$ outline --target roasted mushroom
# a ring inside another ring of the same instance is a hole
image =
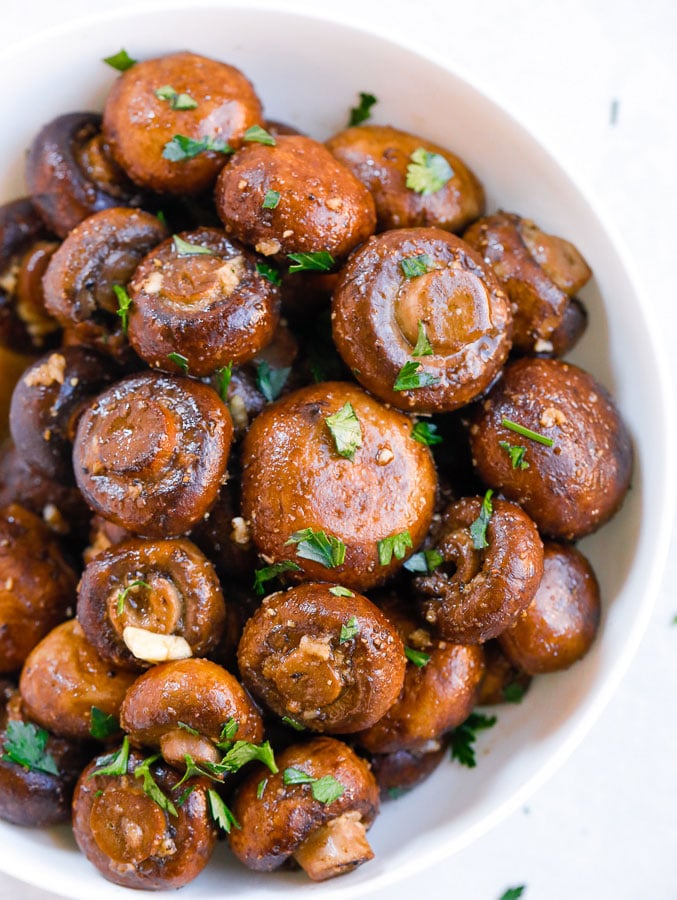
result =
[[[224,63],[186,51],[136,63],[117,79],[108,96],[104,112],[103,132],[115,159],[135,183],[159,193],[198,195],[208,190],[233,149],[239,147],[249,128],[263,121],[261,105],[251,84],[239,70]]]
[[[532,675],[566,669],[587,654],[596,635],[601,613],[599,587],[594,573],[587,559],[575,548],[564,544],[546,543],[544,549],[544,571],[541,583],[532,601],[513,625],[506,629],[499,637],[500,646],[512,663],[523,671]]]
[[[108,145],[101,135],[102,118],[98,113],[81,112],[62,115],[45,125],[35,138],[28,153],[26,168],[26,181],[32,202],[51,232],[63,238],[84,219],[101,210],[119,206],[140,206],[143,196],[110,157]]]
[[[129,340],[140,357],[153,367],[176,372],[186,369],[195,376],[208,375],[225,366],[238,365],[251,359],[272,340],[279,321],[279,288],[259,272],[256,255],[229,240],[221,230],[202,228],[169,238],[143,259],[129,285],[129,294],[132,302],[129,320]],[[175,360],[178,355],[181,361],[180,367]]]
[[[375,201],[379,232],[390,229],[433,226],[452,231],[459,231],[483,213],[484,205],[484,192],[479,181],[461,159],[449,151],[423,138],[388,126],[364,125],[342,131],[327,141],[328,150],[369,189]]]
[[[543,573],[543,546],[534,522],[518,506],[501,499],[492,500],[490,491],[483,499],[479,497],[464,498],[452,504],[445,512],[437,539],[437,549],[443,558],[442,564],[431,574],[420,576],[414,580],[415,588],[422,598],[421,607],[425,619],[443,639],[459,643],[478,643],[495,637],[513,623],[534,597]]]
[[[471,448],[477,471],[483,480],[523,507],[545,535],[573,541],[596,530],[618,510],[629,487],[632,471],[632,446],[630,436],[617,408],[606,390],[590,375],[577,367],[556,360],[525,358],[509,364],[475,415],[470,431]]]
[[[126,692],[136,677],[136,673],[121,670],[102,660],[86,639],[77,620],[70,620],[54,628],[30,653],[22,671],[19,686],[24,706],[29,717],[56,735],[74,739],[90,738],[92,707],[96,708],[106,715],[117,717]]]
[[[0,674],[11,673],[19,670],[31,651],[48,632],[66,617],[68,608],[75,602],[76,575],[64,559],[56,539],[44,523],[33,514],[17,504],[11,504],[0,509]]]
[[[457,237],[439,229],[398,229],[375,236],[353,254],[339,276],[332,303],[332,328],[337,349],[360,383],[383,400],[398,407],[419,412],[448,412],[470,402],[488,387],[497,376],[509,353],[512,315],[508,299],[491,270],[474,250]]]
[[[77,616],[86,636],[101,658],[125,669],[137,670],[161,661],[205,655],[217,646],[222,636],[225,620],[224,599],[218,579],[210,562],[193,543],[184,538],[148,541],[137,539],[127,540],[97,555],[85,568],[78,590]]]
[[[520,703],[529,687],[532,680],[530,675],[513,665],[502,650],[498,639],[494,639],[484,643],[485,663],[485,669],[477,702],[478,705],[494,705],[506,703]]]
[[[241,828],[230,830],[229,839],[231,848],[240,861],[250,868],[260,871],[273,871],[292,857],[314,881],[322,881],[348,872],[374,857],[365,833],[379,811],[378,788],[367,763],[361,759],[345,744],[332,738],[321,737],[304,744],[290,747],[277,757],[279,773],[272,775],[266,773],[267,783],[261,788],[262,770],[252,773],[238,790],[233,803],[233,813]]]
[[[284,259],[294,254],[330,254],[322,268],[329,269],[335,260],[343,258],[374,232],[376,221],[373,201],[369,193],[356,177],[330,154],[323,145],[305,136],[278,135],[270,144],[252,143],[240,150],[220,174],[216,189],[217,209],[228,233],[264,255]]]
[[[123,380],[107,390],[85,411],[80,420],[74,445],[74,467],[77,484],[91,507],[99,514],[134,533],[152,537],[178,536],[190,530],[209,510],[215,501],[224,478],[232,436],[232,424],[227,408],[210,387],[188,379],[153,373],[143,373]]]
[[[326,733],[346,733],[367,728],[383,716],[398,696],[404,679],[405,664],[404,649],[395,629],[381,612],[365,597],[343,588],[324,583],[307,583],[268,596],[246,625],[238,649],[238,662],[243,681],[250,691],[278,715],[288,717],[311,730]]]
[[[430,749],[425,752],[416,752],[404,750],[381,754],[375,754],[370,757],[372,771],[379,787],[381,799],[397,799],[402,795],[427,779],[435,770],[445,756],[446,746],[444,742],[438,742],[436,749]]]
[[[272,562],[288,561],[291,578],[331,579],[360,591],[379,583],[395,573],[424,539],[432,517],[437,476],[429,450],[412,438],[412,420],[383,405],[349,383],[324,383],[297,390],[264,410],[253,422],[243,443],[242,510],[258,549]]]
[[[147,890],[179,888],[194,879],[208,863],[216,843],[216,830],[211,814],[212,802],[209,781],[203,777],[192,778],[178,787],[181,775],[154,757],[145,759],[125,743],[116,753],[97,758],[84,770],[77,784],[73,801],[73,829],[79,848],[106,879],[122,886]]]

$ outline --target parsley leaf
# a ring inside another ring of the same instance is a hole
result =
[[[265,595],[265,584],[279,575],[287,571],[300,571],[301,567],[293,561],[289,560],[282,560],[280,562],[255,570],[255,578],[253,586],[255,593],[259,596]]]
[[[280,718],[283,723],[297,731],[306,731],[305,727],[288,716],[284,716]]]
[[[173,363],[181,369],[184,375],[188,374],[189,367],[188,360],[184,355],[177,352],[172,352],[167,355],[167,359]]]
[[[444,559],[441,553],[435,549],[420,551],[409,558],[404,564],[404,568],[409,571],[415,573],[419,572],[428,574],[432,574],[442,563]]]
[[[391,563],[393,555],[399,560],[403,559],[407,548],[413,548],[412,540],[408,530],[403,531],[403,532],[390,536],[378,541],[377,545],[379,561],[380,565],[385,566]]]
[[[522,470],[529,468],[529,463],[524,460],[524,457],[526,453],[526,447],[513,445],[505,441],[499,441],[499,446],[509,455],[513,470],[518,468]]]
[[[132,304],[132,301],[128,294],[126,288],[117,284],[113,284],[112,289],[118,302],[117,315],[122,319],[122,329],[124,334],[127,334],[128,326],[129,310]]]
[[[483,499],[479,516],[474,521],[469,528],[473,543],[473,547],[477,550],[487,548],[489,545],[486,539],[486,535],[487,527],[493,512],[493,505],[491,501],[493,490],[487,490]]]
[[[359,624],[357,618],[353,615],[348,619],[347,623],[341,625],[339,643],[343,643],[348,641],[355,637],[359,632]]]
[[[177,256],[182,257],[201,255],[215,255],[214,251],[207,247],[188,243],[178,235],[173,235],[173,241]]]
[[[121,49],[118,53],[102,59],[103,62],[120,72],[123,72],[130,68],[137,63],[137,60],[130,57],[125,49]]]
[[[227,400],[228,391],[232,376],[233,362],[232,359],[227,366],[224,366],[218,369],[214,373],[217,379],[217,389],[220,397],[225,404]]]
[[[223,726],[219,738],[219,743],[222,744],[226,742],[232,742],[239,727],[238,723],[232,716]]]
[[[165,85],[154,91],[155,95],[158,99],[168,101],[171,109],[176,110],[189,110],[197,108],[198,104],[188,93],[178,93],[171,85]]]
[[[443,438],[437,434],[437,424],[421,421],[414,424],[411,435],[413,439],[427,446],[437,445],[443,442]]]
[[[303,784],[311,784],[311,792],[314,799],[324,804],[330,803],[342,796],[345,787],[331,775],[324,776],[318,779],[295,767],[290,767],[284,770],[283,777],[283,783],[286,785]]]
[[[393,390],[398,391],[414,390],[423,387],[431,386],[439,383],[439,378],[428,373],[418,371],[421,367],[421,363],[412,360],[407,362],[402,368],[397,376],[393,386]]]
[[[150,585],[144,581],[139,579],[131,581],[128,586],[118,592],[116,612],[119,617],[124,613],[124,606],[130,592],[137,587],[144,587],[150,590]]]
[[[237,772],[250,761],[259,761],[266,765],[273,774],[278,772],[272,748],[269,741],[259,744],[255,744],[241,739],[228,751],[220,762],[212,767],[216,770],[224,772]]]
[[[89,777],[104,775],[113,777],[126,775],[127,773],[130,746],[128,736],[125,736],[122,744],[120,748],[116,753],[103,757],[98,760],[103,765],[98,765],[92,772]]]
[[[230,833],[232,826],[240,830],[241,827],[231,811],[220,797],[216,790],[209,788],[207,792],[210,812],[213,819],[225,833]]]
[[[288,258],[295,264],[289,266],[289,272],[292,273],[304,271],[329,271],[333,266],[335,261],[333,256],[326,251],[302,253],[304,252],[288,254]]]
[[[92,705],[90,712],[90,725],[89,729],[90,733],[95,739],[104,740],[117,733],[120,729],[119,720],[113,715],[107,714],[97,707]]]
[[[477,738],[477,732],[494,726],[497,720],[495,716],[487,716],[477,713],[471,713],[467,720],[450,732],[450,742],[451,758],[457,760],[460,764],[473,769],[476,765],[476,761],[474,744]]]
[[[351,108],[348,123],[348,127],[356,126],[367,120],[371,117],[371,108],[377,103],[377,99],[373,94],[364,92],[359,92],[359,104],[355,107]]]
[[[248,128],[243,137],[243,140],[249,142],[254,142],[270,146],[275,146],[276,141],[273,135],[259,125],[254,125]]]
[[[219,138],[206,137],[196,140],[181,134],[175,134],[171,140],[166,143],[162,153],[162,157],[174,162],[193,158],[202,152],[211,151],[229,154],[234,151],[225,141]]]
[[[519,682],[512,682],[504,687],[502,693],[506,702],[518,704],[522,702],[525,694],[525,689]]]
[[[360,424],[351,402],[347,402],[336,413],[325,418],[326,423],[334,439],[336,449],[339,455],[353,461],[355,453],[362,443],[362,434]]]
[[[265,263],[257,262],[256,267],[257,273],[264,277],[273,284],[278,285],[282,282],[282,277],[280,273],[276,268]]]
[[[421,254],[417,256],[405,258],[400,261],[400,266],[404,275],[408,278],[413,278],[428,273],[433,268],[433,262],[431,258],[428,254]]]
[[[274,209],[278,206],[280,199],[280,192],[270,189],[266,191],[262,205],[262,209]]]
[[[312,784],[315,779],[302,770],[294,767],[289,767],[284,770],[283,777],[283,782],[286,785],[301,784]]]
[[[10,761],[29,769],[49,774],[58,775],[59,770],[53,756],[45,749],[50,735],[46,730],[31,723],[18,720],[8,720],[2,747],[3,751],[1,759]]]
[[[418,331],[417,340],[412,356],[417,357],[430,356],[434,354],[433,349],[427,337],[424,324],[420,319],[418,322]]]
[[[346,547],[341,540],[331,535],[327,535],[323,530],[315,531],[312,527],[295,531],[285,545],[297,544],[296,554],[300,557],[320,564],[328,568],[333,568],[342,565],[345,559]]]
[[[502,426],[522,436],[530,439],[549,447],[553,446],[554,442],[552,439],[547,437],[524,426],[520,425],[505,417],[503,417],[501,421]]]
[[[194,736],[199,736],[200,732],[196,729],[181,721],[178,721],[177,724],[179,728]]]
[[[291,367],[286,367],[275,369],[270,366],[264,359],[257,364],[256,384],[258,388],[263,395],[270,403],[279,397],[286,383],[291,371]]]
[[[150,770],[150,766],[160,758],[159,753],[144,760],[134,771],[135,778],[141,778],[143,782],[142,787],[143,791],[163,810],[167,812],[172,816],[177,817],[178,813],[174,804],[159,787]]]
[[[430,660],[430,654],[415,649],[405,645],[404,650],[406,658],[417,667],[420,668],[424,667]]]
[[[501,897],[500,900],[519,900],[522,896],[526,887],[525,885],[521,885],[507,889]]]
[[[354,592],[340,585],[334,585],[333,587],[329,588],[329,592],[334,595],[338,597],[343,597],[350,598],[355,596]]]
[[[446,159],[439,154],[427,151],[422,147],[418,147],[410,156],[411,161],[407,167],[406,187],[424,196],[435,193],[442,189],[454,175],[454,171]]]
[[[265,789],[268,783],[268,778],[265,778],[258,782],[256,794],[257,799],[262,799]]]

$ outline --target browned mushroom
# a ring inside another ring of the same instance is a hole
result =
[[[381,754],[375,754],[370,757],[372,771],[379,787],[381,800],[387,799],[394,800],[426,780],[435,770],[445,756],[446,747],[443,741],[438,747],[424,752],[417,752],[404,750]]]
[[[231,848],[240,861],[250,868],[261,871],[273,871],[292,857],[314,881],[321,881],[350,871],[374,857],[366,838],[366,829],[371,825],[379,810],[378,788],[367,763],[361,759],[345,744],[332,738],[321,737],[304,744],[290,747],[277,757],[279,773],[270,775],[262,769],[251,774],[238,790],[233,803],[233,812],[241,828],[230,830],[229,839]],[[261,787],[262,773],[268,781]]]
[[[128,691],[121,710],[121,723],[133,743],[159,750],[167,763],[185,769],[187,756],[197,764],[218,762],[220,758],[217,745],[223,746],[224,738],[258,744],[264,736],[261,717],[248,695],[233,675],[215,663],[204,659],[185,659],[157,665],[138,678]]]
[[[234,578],[246,580],[247,588],[251,586],[252,573],[256,566],[257,556],[249,525],[240,513],[239,493],[235,482],[230,480],[221,489],[218,499],[207,517],[201,521],[191,533],[191,539],[207,556],[214,566],[220,578],[230,581]]]
[[[395,629],[384,615],[364,596],[324,583],[307,583],[268,596],[245,626],[238,650],[238,662],[243,681],[250,691],[278,715],[288,717],[311,730],[328,733],[344,733],[367,728],[383,716],[398,696],[404,679],[405,664],[404,649]]]
[[[108,147],[101,135],[101,117],[98,113],[82,112],[62,115],[45,125],[35,138],[28,153],[26,168],[26,180],[31,199],[50,231],[62,238],[87,217],[101,210],[119,206],[139,206],[144,198],[110,157]]]
[[[10,429],[14,443],[24,462],[49,478],[66,483],[73,483],[72,444],[79,416],[86,404],[116,378],[116,369],[108,360],[92,350],[82,347],[65,347],[43,356],[27,369],[18,382],[13,393],[10,411]]]
[[[216,843],[216,831],[211,814],[211,794],[208,780],[200,777],[190,779],[179,787],[180,774],[153,757],[146,759],[125,744],[116,753],[97,758],[83,772],[76,787],[73,802],[73,828],[78,847],[106,879],[122,886],[146,890],[179,888],[194,879],[208,863]]]
[[[108,96],[105,106],[103,132],[113,156],[133,181],[142,186],[161,193],[199,195],[210,188],[232,149],[239,147],[248,129],[262,121],[261,105],[251,84],[239,70],[225,63],[187,52],[181,52],[137,63],[118,78]]]
[[[512,315],[507,297],[490,268],[470,246],[442,229],[395,229],[372,238],[352,256],[342,271],[333,295],[332,320],[334,340],[343,359],[363,386],[396,407],[424,412],[450,411],[470,402],[493,382],[509,353]]]
[[[544,550],[544,574],[539,588],[531,602],[514,624],[504,631],[499,638],[501,647],[512,663],[531,675],[566,669],[587,654],[596,635],[601,614],[599,588],[594,572],[586,558],[575,547],[554,543],[546,543]]]
[[[325,383],[297,390],[264,410],[253,422],[243,444],[242,511],[260,551],[273,562],[289,561],[301,570],[291,572],[291,577],[335,580],[360,591],[379,583],[396,572],[424,539],[432,516],[437,476],[429,450],[411,437],[411,419],[380,404],[353,384]]]
[[[443,559],[442,565],[431,574],[418,577],[413,582],[422,599],[421,608],[427,622],[446,640],[461,643],[483,642],[499,634],[514,621],[533,599],[543,574],[543,546],[535,524],[518,506],[501,499],[491,500],[489,491],[485,498],[464,498],[452,504],[445,513],[436,546]]]
[[[101,658],[125,669],[137,670],[167,659],[204,656],[218,645],[224,628],[225,609],[222,591],[212,565],[196,546],[186,539],[173,539],[148,541],[131,538],[99,554],[87,566],[79,583],[77,616],[86,636]]]
[[[210,387],[188,379],[153,373],[145,373],[126,378],[103,393],[81,416],[74,444],[74,469],[77,483],[90,506],[101,515],[132,532],[150,537],[177,536],[190,530],[209,510],[215,501],[224,478],[232,435],[232,424],[227,408]]]
[[[376,219],[373,201],[368,191],[353,174],[333,157],[322,144],[302,135],[278,135],[271,144],[251,143],[240,150],[220,174],[216,189],[217,210],[229,234],[266,256],[283,259],[292,254],[329,253],[331,257],[324,268],[330,268],[333,260],[342,258],[375,231]]]
[[[484,192],[479,181],[458,156],[428,140],[388,126],[363,125],[344,130],[327,141],[327,147],[371,192],[375,200],[379,232],[390,229],[433,226],[457,232],[483,213],[484,206]]]
[[[136,673],[121,670],[100,659],[76,620],[69,620],[56,627],[36,646],[28,657],[22,671],[19,686],[25,708],[29,717],[58,736],[76,739],[84,739],[90,736],[92,707],[97,707],[103,714],[117,717],[126,692],[136,677]]]
[[[550,335],[549,342],[540,345],[543,349],[538,355],[561,357],[567,354],[575,346],[586,330],[588,322],[588,313],[582,302],[577,298],[570,298],[559,324]],[[552,349],[547,348],[547,343],[552,344]]]
[[[136,352],[151,366],[171,371],[180,371],[182,367],[197,376],[208,375],[227,365],[239,365],[252,358],[272,340],[279,321],[279,288],[259,272],[256,256],[239,245],[230,241],[222,230],[202,228],[169,238],[143,259],[129,285],[129,294],[132,302],[129,321],[129,339]],[[181,357],[181,367],[173,361],[177,354]]]
[[[558,237],[544,233],[532,221],[510,213],[501,212],[475,222],[462,236],[492,267],[511,300],[514,311],[514,325],[513,344],[522,353],[553,351],[552,335],[562,322],[571,297],[586,284],[591,276],[589,267],[573,244]]]
[[[475,416],[470,432],[471,449],[478,473],[486,483],[502,491],[505,496],[521,505],[546,535],[569,540],[577,539],[596,530],[618,510],[629,487],[632,471],[632,446],[630,436],[618,410],[608,393],[591,375],[576,367],[557,360],[525,358],[509,364]]]
[[[520,703],[529,687],[532,680],[531,676],[512,664],[502,650],[498,639],[488,641],[484,644],[485,658],[485,671],[480,687],[477,705],[494,705],[506,703]],[[545,568],[545,552],[544,554],[544,570]]]
[[[65,561],[55,537],[41,520],[17,504],[12,504],[0,509],[0,674],[18,671],[31,651],[48,632],[66,617],[68,608],[75,602],[76,575]]]

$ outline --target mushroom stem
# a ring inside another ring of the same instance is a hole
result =
[[[312,832],[293,854],[295,859],[313,881],[322,881],[343,874],[372,859],[374,854],[366,838],[366,830],[359,813],[353,810],[330,821],[325,825]]]

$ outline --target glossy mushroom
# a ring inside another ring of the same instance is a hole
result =
[[[480,687],[478,705],[494,705],[508,703],[520,703],[530,686],[532,680],[531,676],[512,663],[502,650],[499,639],[495,639],[484,643],[485,661],[485,671]],[[544,554],[544,570],[545,568],[545,552]]]
[[[278,715],[288,717],[311,730],[326,733],[346,733],[367,728],[383,716],[398,696],[404,679],[405,664],[404,649],[395,629],[384,615],[366,598],[353,592],[341,591],[327,583],[307,583],[268,596],[245,626],[238,650],[238,664],[244,683],[252,693]]]
[[[491,270],[474,250],[458,238],[440,229],[397,229],[377,235],[353,254],[341,273],[332,300],[332,330],[337,349],[359,382],[381,399],[400,408],[430,413],[451,411],[473,400],[493,382],[505,361],[511,345],[512,314],[508,298]]]
[[[382,800],[395,800],[430,777],[444,758],[446,754],[446,746],[444,742],[440,742],[436,748],[421,752],[402,750],[390,753],[374,754],[370,757],[372,771],[378,784]]]
[[[232,424],[227,408],[210,387],[188,379],[153,373],[144,373],[127,378],[105,391],[81,416],[74,444],[74,467],[77,484],[91,507],[99,514],[134,533],[152,537],[178,536],[190,530],[209,510],[215,501],[224,478],[232,436]]]
[[[249,868],[260,871],[273,871],[292,857],[314,881],[322,881],[348,872],[374,857],[365,834],[379,811],[378,788],[367,762],[360,758],[345,744],[332,738],[320,737],[301,745],[290,746],[277,757],[279,772],[274,775],[266,774],[267,781],[261,793],[260,784],[263,770],[253,772],[237,791],[232,808],[241,828],[230,830],[229,839],[230,847],[240,861]],[[322,779],[322,787],[332,791],[328,794],[315,787]],[[305,776],[305,783],[297,782]]]

